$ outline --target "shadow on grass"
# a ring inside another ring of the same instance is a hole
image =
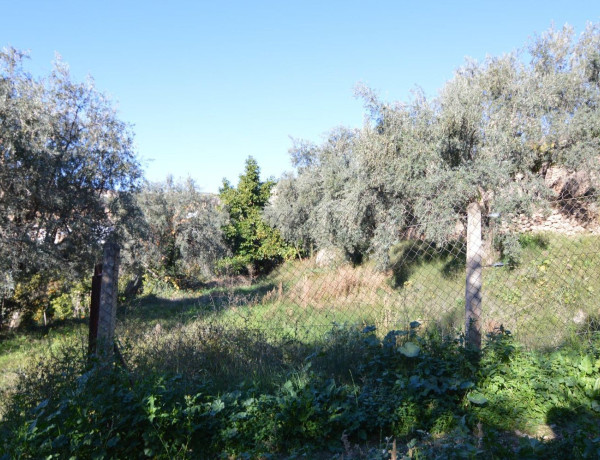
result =
[[[546,423],[552,430],[555,439],[564,440],[576,435],[577,431],[582,430],[590,434],[596,436],[600,435],[600,429],[599,422],[600,414],[573,401],[568,407],[554,407],[548,411],[546,418]],[[600,449],[600,442],[597,447]]]
[[[219,313],[231,307],[260,303],[265,296],[275,288],[273,283],[260,283],[252,286],[241,286],[230,288],[218,288],[210,289],[198,295],[185,296],[185,293],[177,297],[164,297],[154,294],[145,295],[120,305],[117,313],[121,319],[128,318],[142,320],[150,322],[161,320],[167,321],[174,320],[180,320],[197,316],[206,313]]]
[[[442,246],[437,245],[433,242],[420,240],[410,240],[397,245],[392,251],[392,260],[393,282],[395,287],[402,287],[419,266],[436,262],[441,264],[440,271],[445,278],[450,278],[460,271],[464,270],[465,264],[465,256],[466,246],[464,241],[454,241]]]
[[[400,453],[423,458],[587,458],[582,454],[597,447],[593,426],[599,418],[576,399],[552,390],[563,400],[549,406],[538,390],[534,376],[538,369],[554,369],[532,359],[515,345],[508,334],[491,335],[481,358],[452,337],[441,337],[433,330],[422,330],[420,325],[404,331],[393,331],[381,339],[373,328],[335,327],[319,341],[308,344],[293,340],[271,341],[265,332],[216,324],[194,323],[169,330],[137,331],[136,341],[144,350],[124,350],[136,382],[171,382],[161,390],[161,404],[171,420],[170,404],[183,404],[184,397],[201,388],[210,410],[209,423],[219,419],[222,425],[207,424],[201,409],[189,412],[190,422],[202,427],[204,433],[210,433],[217,447],[229,441],[219,438],[234,422],[243,449],[250,449],[266,435],[260,424],[266,424],[273,443],[263,445],[271,451],[284,453],[296,448],[332,446],[336,449],[346,448],[342,440],[347,436],[352,444],[375,445],[388,435],[397,439]],[[515,431],[526,424],[533,404],[547,409],[538,417],[555,431],[553,440],[537,438]],[[26,392],[46,399],[48,391],[33,374]],[[50,372],[57,381],[65,380],[60,366]],[[116,419],[128,417],[127,410],[115,405]],[[247,402],[248,406],[236,410],[231,398]],[[179,425],[164,434],[181,431]],[[179,380],[167,380],[175,373]],[[223,397],[227,404],[216,405]],[[40,402],[32,399],[32,407]]]
[[[15,329],[7,329],[0,331],[0,354],[3,354],[3,346],[10,346],[8,344],[15,339],[36,340],[42,339],[51,333],[56,334],[63,334],[74,330],[78,328],[89,324],[89,318],[70,318],[57,320],[53,320],[45,326],[41,324],[27,324]]]
[[[549,240],[548,235],[541,233],[521,233],[518,238],[519,245],[524,249],[530,248],[536,250],[546,250],[549,246]]]

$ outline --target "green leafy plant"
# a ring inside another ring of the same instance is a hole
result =
[[[318,456],[326,452],[351,452],[371,458],[390,458],[389,440],[395,439],[394,454],[415,458],[470,458],[482,455],[495,457],[596,458],[600,437],[598,404],[600,385],[600,337],[590,337],[589,345],[577,348],[568,346],[551,352],[526,352],[505,330],[489,336],[481,356],[464,347],[461,338],[443,337],[415,322],[406,330],[395,330],[380,338],[375,327],[354,328],[337,326],[330,336],[339,342],[332,349],[320,348],[291,371],[273,375],[272,385],[258,385],[247,379],[220,389],[201,377],[162,371],[138,362],[131,374],[116,365],[102,366],[87,360],[83,350],[67,346],[23,373],[0,422],[0,446],[6,457],[35,458],[43,457],[214,458],[220,455],[238,458]],[[351,377],[336,374],[323,355],[341,349],[345,344],[352,349],[347,358],[356,360]],[[552,426],[556,437],[545,440],[535,433],[543,426]],[[386,452],[376,449],[385,437]]]

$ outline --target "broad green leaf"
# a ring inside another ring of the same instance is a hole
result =
[[[120,439],[118,435],[112,438],[107,441],[107,447],[111,448],[117,445]]]
[[[408,342],[403,345],[404,346],[399,347],[398,351],[405,356],[412,358],[418,356],[420,352],[420,348],[414,343],[412,342]]]
[[[35,411],[39,411],[47,406],[49,402],[49,399],[45,399],[33,410]]]
[[[414,387],[416,388],[421,386],[421,380],[419,376],[415,375],[414,375],[410,377],[409,382],[410,386]]]
[[[578,367],[582,371],[587,375],[588,375],[592,374],[594,370],[594,366],[591,359],[589,355],[586,355],[581,361],[581,362]]]
[[[211,405],[211,413],[215,414],[220,412],[220,411],[224,409],[225,405],[225,403],[220,399],[216,399]]]
[[[481,406],[486,404],[488,402],[487,398],[484,397],[484,395],[478,392],[473,392],[467,396],[467,398],[472,404],[479,405]]]

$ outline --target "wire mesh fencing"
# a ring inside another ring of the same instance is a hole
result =
[[[404,329],[416,321],[425,327],[435,327],[447,334],[469,333],[470,325],[482,336],[501,329],[510,330],[519,341],[529,347],[557,346],[571,335],[597,327],[600,304],[597,293],[600,270],[600,230],[596,196],[556,199],[531,214],[507,218],[490,210],[474,216],[469,224],[467,216],[450,223],[455,229],[453,236],[442,243],[427,240],[420,230],[422,226],[416,221],[408,225],[401,234],[407,236],[391,248],[389,266],[382,271],[369,259],[353,264],[340,249],[323,248],[303,258],[285,262],[264,278],[259,278],[246,288],[231,288],[227,302],[227,319],[234,323],[243,323],[279,334],[305,340],[316,338],[337,325],[376,329],[381,334],[397,329]]]

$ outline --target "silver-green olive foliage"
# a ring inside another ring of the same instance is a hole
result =
[[[298,177],[291,175],[284,176],[275,189],[272,205],[266,208],[265,215],[269,222],[277,226],[288,241],[299,243],[306,249],[312,246],[320,247],[339,246],[351,257],[361,253],[370,238],[364,231],[366,227],[358,214],[339,212],[358,201],[353,193],[360,192],[360,181],[361,173],[353,149],[357,132],[340,128],[331,132],[326,142],[319,146],[303,142],[297,142],[292,152],[294,163],[298,170]]]
[[[132,197],[141,176],[141,170],[133,149],[131,132],[128,125],[118,119],[111,101],[95,89],[92,80],[80,84],[71,80],[67,66],[58,60],[50,76],[40,79],[34,78],[23,69],[24,54],[12,49],[0,50],[0,265],[1,281],[7,289],[16,282],[41,271],[53,271],[60,277],[77,276],[83,270],[89,271],[107,234],[126,225],[131,215]]]
[[[533,39],[526,49],[500,57],[488,57],[483,62],[467,61],[433,99],[429,100],[418,91],[407,104],[382,102],[370,88],[359,87],[357,93],[364,101],[369,116],[362,129],[352,132],[336,129],[321,146],[297,142],[290,152],[297,171],[281,180],[267,217],[287,238],[320,247],[331,245],[372,255],[385,267],[390,246],[411,232],[438,244],[456,236],[455,223],[464,218],[467,204],[480,201],[486,211],[500,212],[505,216],[531,210],[553,194],[543,181],[547,169],[553,165],[563,165],[572,170],[586,170],[594,180],[600,171],[600,27],[590,24],[576,40],[572,28],[552,29]]]
[[[146,236],[142,239],[133,238],[127,248],[127,256],[134,271],[147,271],[153,276],[171,276],[177,278],[187,278],[208,277],[213,274],[217,260],[229,255],[221,228],[226,222],[226,216],[218,210],[218,198],[214,195],[205,194],[200,192],[192,179],[177,183],[170,176],[165,182],[146,184],[137,196],[137,202],[142,212]]]

